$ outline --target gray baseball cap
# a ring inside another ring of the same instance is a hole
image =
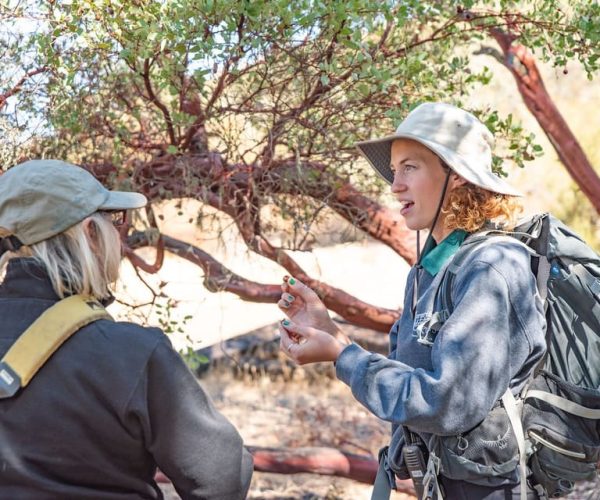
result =
[[[439,157],[456,173],[474,185],[496,193],[517,196],[523,196],[519,191],[492,172],[492,148],[495,140],[488,128],[472,114],[452,105],[438,102],[420,104],[402,121],[394,134],[382,138],[357,143],[357,147],[377,172],[389,183],[393,183],[393,174],[390,166],[392,141],[403,138],[415,140],[425,146]]]
[[[29,245],[45,240],[64,231],[97,211],[124,210],[144,207],[147,203],[146,197],[140,193],[116,191],[109,191],[89,172],[80,167],[58,160],[31,160],[12,167],[0,177],[0,237],[15,236],[22,244]]]

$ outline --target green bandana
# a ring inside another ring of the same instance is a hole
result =
[[[423,250],[424,255],[420,263],[426,271],[433,276],[437,274],[445,263],[449,259],[455,254],[469,233],[463,230],[456,229],[437,245],[433,239],[430,239],[430,243]]]

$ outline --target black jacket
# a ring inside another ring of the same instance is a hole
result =
[[[100,320],[85,327],[76,333],[51,357],[27,386],[11,398],[0,400],[0,499],[161,499],[162,495],[153,478],[157,466],[171,479],[181,498],[232,500],[244,498],[248,489],[252,472],[252,458],[243,447],[239,433],[215,408],[164,334],[159,329],[142,327],[135,324]],[[4,281],[0,286],[0,358],[31,323],[58,299],[46,274],[29,259],[13,259],[9,263]]]

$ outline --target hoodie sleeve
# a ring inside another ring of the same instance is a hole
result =
[[[240,435],[230,422],[216,410],[213,404],[178,354],[165,338],[155,348],[141,377],[129,404],[128,411],[136,414],[142,425],[146,446],[162,472],[168,476],[182,499],[232,500],[245,498],[249,487],[253,469],[253,459],[244,447]]]
[[[382,419],[409,426],[422,431],[440,435],[454,434],[470,429],[482,420],[507,388],[510,382],[532,353],[531,330],[543,341],[543,315],[539,307],[533,276],[529,269],[529,256],[519,249],[509,252],[497,252],[469,262],[466,271],[458,275],[453,288],[453,312],[440,330],[431,351],[432,369],[415,368],[396,360],[368,352],[354,344],[343,350],[336,364],[337,377],[350,386],[355,397],[373,413]],[[398,332],[403,335],[411,332]]]

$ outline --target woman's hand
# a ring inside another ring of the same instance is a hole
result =
[[[327,308],[315,292],[303,283],[294,278],[289,278],[286,276],[281,287],[283,292],[278,303],[279,308],[297,325],[311,327],[314,329],[321,330],[335,336],[339,334],[340,330],[330,317]]]
[[[297,324],[288,320],[284,320],[279,324],[280,340],[280,349],[290,358],[300,365],[317,362],[335,362],[345,347],[351,343],[345,336],[337,338],[322,330],[302,325]]]

